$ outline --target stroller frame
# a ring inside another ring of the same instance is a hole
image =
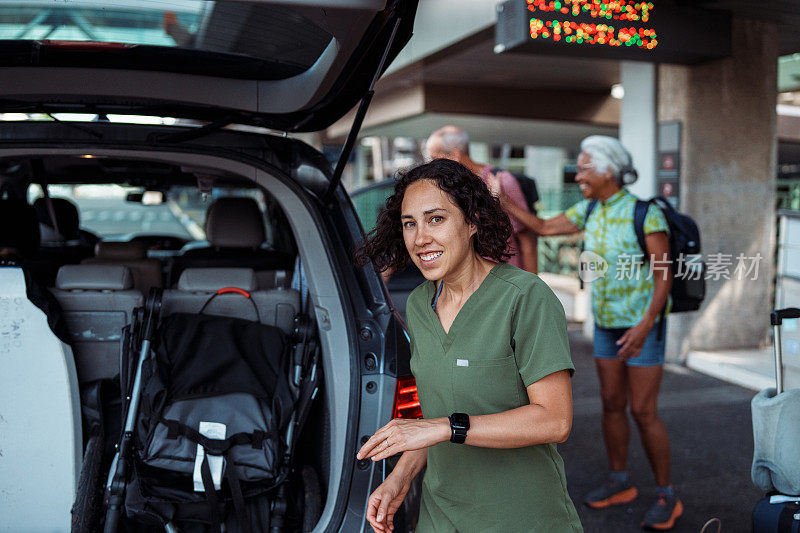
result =
[[[119,531],[120,518],[124,507],[133,448],[134,434],[142,393],[142,376],[144,364],[152,355],[151,345],[161,317],[163,290],[159,288],[152,288],[143,308],[137,309],[131,329],[132,345],[139,345],[139,350],[130,350],[131,355],[138,352],[132,384],[128,393],[127,383],[122,383],[125,411],[125,421],[120,441],[110,468],[105,490],[104,502],[106,509],[104,533],[115,533]],[[272,488],[277,488],[277,495],[270,503],[270,533],[283,533],[285,526],[285,515],[288,509],[288,491],[286,481],[293,467],[292,461],[296,442],[296,435],[300,434],[312,404],[318,392],[319,366],[319,349],[314,333],[314,326],[308,314],[300,313],[293,318],[293,328],[290,338],[290,374],[287,378],[294,402],[290,420],[285,432],[285,451],[279,467],[279,474]],[[165,530],[169,533],[176,533],[180,530],[171,523],[166,523]],[[225,292],[243,293],[245,291],[221,289],[212,298]],[[250,529],[244,522],[241,526],[245,532]]]

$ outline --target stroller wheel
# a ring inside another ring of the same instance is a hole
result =
[[[321,489],[318,475],[313,467],[306,465],[301,468],[300,474],[303,490],[302,530],[304,533],[311,532],[316,525],[321,515],[322,510],[321,505]]]
[[[102,494],[100,470],[103,454],[103,444],[101,435],[95,433],[88,441],[84,455],[84,460],[79,479],[75,500],[72,510],[71,533],[90,533],[96,530],[96,523],[100,513]]]

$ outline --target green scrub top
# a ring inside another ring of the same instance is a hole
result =
[[[529,404],[526,387],[549,374],[566,369],[574,371],[569,351],[564,310],[554,293],[539,277],[505,263],[498,263],[465,303],[446,334],[431,305],[435,291],[434,282],[426,281],[412,292],[407,303],[407,317],[411,338],[411,368],[416,380],[424,418],[446,417],[455,411],[473,415],[495,414]],[[576,511],[567,493],[563,462],[553,443],[514,449],[496,449],[444,442],[428,448],[427,470],[424,477],[418,532],[573,532],[582,530]]]

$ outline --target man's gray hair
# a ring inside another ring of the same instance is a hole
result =
[[[431,134],[429,138],[429,142],[434,139],[438,140],[440,151],[445,154],[451,154],[457,150],[466,155],[469,155],[469,136],[465,131],[455,126],[449,125],[438,129]]]
[[[617,138],[600,135],[593,135],[584,139],[581,143],[581,151],[585,152],[591,156],[591,159],[596,171],[602,173],[610,170],[615,178],[621,186],[627,183],[632,183],[636,178],[636,172],[632,164],[632,157]]]

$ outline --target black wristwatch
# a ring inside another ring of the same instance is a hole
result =
[[[451,435],[450,442],[462,444],[464,443],[470,426],[469,416],[464,413],[453,413],[448,417],[449,419],[451,430]]]

